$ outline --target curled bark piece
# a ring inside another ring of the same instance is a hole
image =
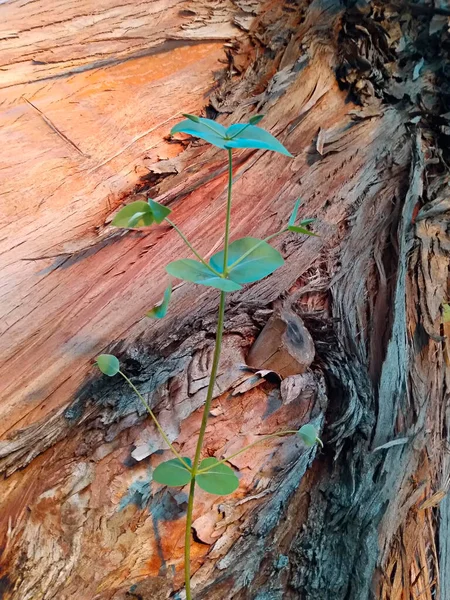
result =
[[[301,318],[292,309],[284,308],[275,312],[257,339],[248,356],[247,361],[250,366],[276,371],[283,377],[304,373],[314,360],[315,350],[313,341]]]

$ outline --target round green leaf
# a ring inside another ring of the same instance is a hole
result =
[[[172,459],[159,464],[153,472],[153,480],[158,483],[173,487],[183,486],[190,482],[191,478],[191,473],[179,459]],[[191,459],[183,457],[183,460],[191,467]]]
[[[115,216],[111,224],[116,227],[129,228],[134,228],[152,225],[154,219],[149,204],[143,201],[137,201],[129,204],[120,210]]]
[[[170,208],[158,203],[151,199],[148,199],[148,203],[150,207],[152,215],[153,215],[155,222],[159,224],[163,222],[166,217],[172,212]]]
[[[101,372],[108,376],[115,376],[119,372],[120,368],[120,364],[118,359],[114,355],[106,354],[101,354],[96,359],[96,363]]]
[[[219,462],[216,458],[212,457],[203,460],[199,465],[199,469],[210,468],[207,472],[196,475],[196,481],[200,488],[209,493],[219,495],[225,495],[230,494],[238,488],[239,484],[239,480],[233,470],[228,466],[222,463],[215,466],[214,465]]]
[[[318,431],[312,424],[307,424],[302,426],[298,432],[303,442],[308,446],[312,447],[317,443],[318,439]]]
[[[207,286],[216,288],[226,292],[238,291],[242,287],[237,283],[228,279],[219,277],[210,269],[201,263],[192,259],[182,259],[169,263],[166,267],[166,271],[171,275],[180,279]]]
[[[164,293],[163,300],[160,304],[155,305],[151,310],[146,313],[146,316],[150,318],[157,318],[159,319],[164,317],[167,313],[172,291],[172,287],[170,284],[166,289]]]
[[[285,262],[280,253],[266,242],[252,237],[245,237],[230,243],[228,257],[229,277],[232,281],[242,284],[253,282],[262,279],[273,272]],[[224,253],[221,251],[211,257],[210,262],[211,266],[221,273],[223,270],[223,259]],[[235,266],[232,265],[239,261]]]

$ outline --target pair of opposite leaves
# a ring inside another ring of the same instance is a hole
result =
[[[227,495],[233,493],[239,486],[239,480],[232,468],[214,457],[210,457],[202,460],[199,465],[199,471],[195,477],[195,481],[200,488],[209,493],[219,495]],[[183,462],[177,458],[160,463],[153,472],[153,479],[158,483],[174,487],[184,486],[190,482],[192,478],[190,469],[192,465],[191,461],[188,457],[183,457]],[[318,433],[315,427],[311,424],[305,424],[299,429],[297,433],[305,445],[309,447],[315,446],[318,441]]]
[[[181,259],[170,263],[165,267],[169,274],[180,279],[230,292],[240,290],[243,284],[259,281],[274,271],[283,264],[284,260],[280,253],[264,241],[251,237],[246,237],[231,243],[229,247],[227,266],[227,275],[223,275],[223,250],[210,257],[209,265],[193,259]],[[268,132],[255,125],[262,119],[262,115],[255,116],[247,123],[238,123],[227,128],[212,120],[190,115],[183,115],[188,118],[172,128],[171,134],[182,132],[201,138],[218,147],[231,151],[232,148],[251,148],[272,150],[288,156],[292,156],[281,143]],[[123,208],[112,221],[112,225],[117,227],[132,228],[148,226],[154,223],[162,223],[170,213],[170,209],[149,199],[147,203],[143,201],[136,201]],[[165,290],[163,301],[148,312],[147,316],[155,318],[163,318],[167,312],[172,290],[171,284]],[[288,230],[309,235],[315,235],[305,227],[312,219],[303,220],[299,226],[294,225],[300,202],[298,199],[289,221]]]
[[[214,457],[208,457],[200,462],[196,476],[195,481],[200,488],[209,493],[219,495],[227,495],[232,493],[239,487],[239,480],[232,468],[220,461]],[[191,459],[186,456],[181,459],[177,458],[162,462],[155,468],[152,477],[158,483],[172,487],[179,487],[188,484],[192,478],[191,468],[192,464]],[[96,363],[101,372],[111,378],[120,372],[120,363],[116,356],[108,354],[102,354],[96,358]],[[311,424],[305,424],[297,431],[304,444],[310,447],[314,446],[318,440],[316,428]]]

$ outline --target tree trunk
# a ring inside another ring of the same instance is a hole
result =
[[[448,298],[449,237],[450,43],[448,10],[440,2],[396,3],[342,0],[185,0],[21,2],[4,0],[1,6],[2,223],[0,467],[5,476],[0,483],[0,598],[19,600],[113,600],[183,598],[183,532],[187,490],[167,489],[151,481],[152,469],[167,456],[166,448],[129,388],[114,378],[99,377],[91,362],[104,350],[118,354],[125,372],[146,397],[183,455],[192,457],[208,381],[218,298],[209,288],[178,284],[167,318],[154,323],[142,315],[159,300],[166,285],[164,265],[186,253],[173,230],[161,225],[141,232],[116,230],[108,225],[119,206],[144,195],[172,207],[174,220],[205,254],[221,247],[226,187],[226,153],[193,139],[167,137],[182,112],[203,114],[227,124],[264,112],[263,126],[279,138],[296,158],[249,150],[234,151],[233,237],[269,235],[286,222],[297,198],[302,197],[301,218],[316,217],[313,229],[319,237],[287,236],[274,242],[287,261],[275,274],[228,297],[223,355],[204,453],[221,457],[266,434],[312,422],[321,430],[325,448],[319,452],[290,437],[264,443],[232,461],[241,474],[237,493],[221,498],[198,492],[194,518],[192,560],[195,599],[280,600],[450,599],[450,552],[448,352],[444,311]]]

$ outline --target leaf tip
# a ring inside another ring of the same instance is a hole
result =
[[[182,117],[183,116],[188,119],[196,123],[200,123],[200,119],[198,116],[189,114],[187,113],[182,113]]]
[[[259,123],[264,117],[265,115],[263,114],[259,114],[261,115],[255,115],[249,119],[249,124],[251,125],[255,125]]]
[[[146,313],[146,317],[160,319],[166,316],[168,309],[172,291],[172,286],[173,285],[169,284],[164,293],[163,300]]]

